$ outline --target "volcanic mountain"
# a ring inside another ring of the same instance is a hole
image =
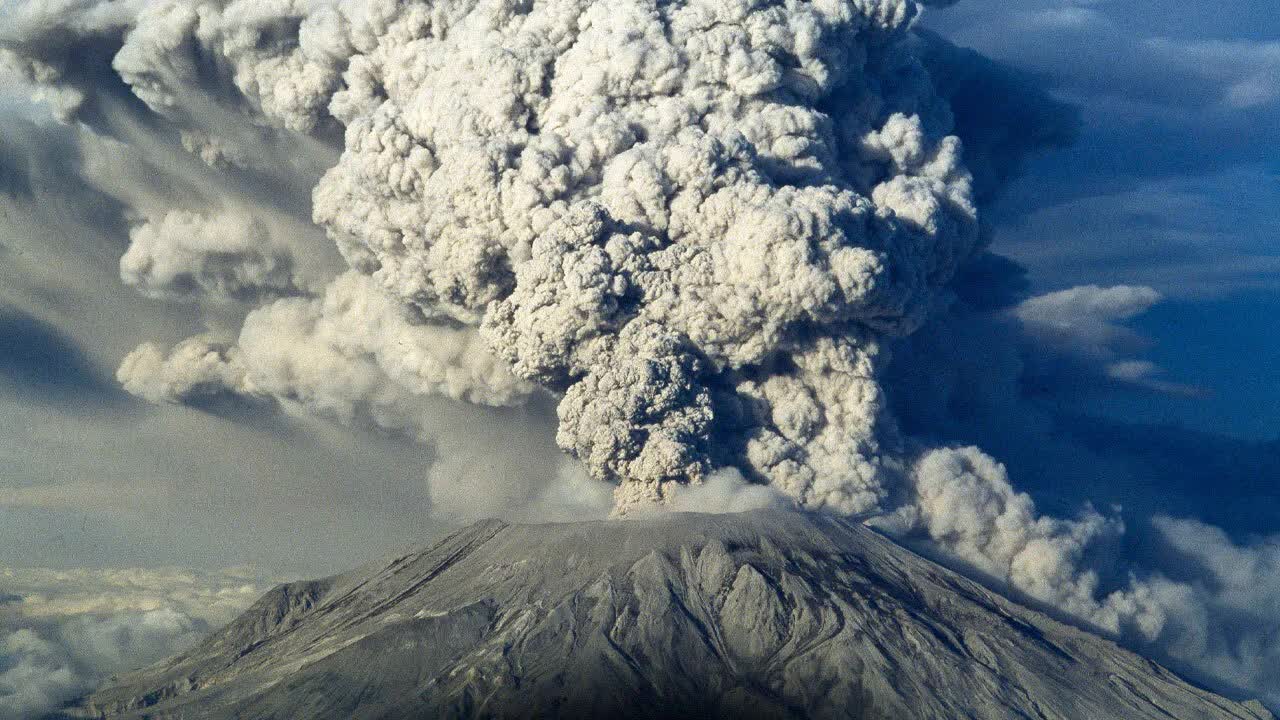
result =
[[[846,519],[771,510],[735,515],[668,514],[634,520],[535,525],[482,521],[422,550],[327,579],[283,585],[271,591],[235,621],[181,656],[117,679],[82,703],[80,716],[160,719],[409,718],[1090,718],[1271,719],[1257,702],[1236,703],[1195,687],[1167,670],[1108,641],[1018,605]]]

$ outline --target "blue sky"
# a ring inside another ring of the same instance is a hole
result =
[[[1166,379],[1202,387],[1208,392],[1194,398],[1156,395],[1110,399],[1085,409],[1141,421],[1166,422],[1248,438],[1271,439],[1280,434],[1280,337],[1272,322],[1280,303],[1280,16],[1268,2],[1079,1],[1035,0],[1016,4],[976,0],[928,13],[925,24],[951,40],[1037,76],[1055,96],[1080,108],[1082,124],[1076,143],[1035,160],[989,216],[996,228],[995,250],[1026,264],[1035,292],[1088,283],[1149,285],[1167,298],[1132,324],[1152,340],[1146,357],[1164,367]]]

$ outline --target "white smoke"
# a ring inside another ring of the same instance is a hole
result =
[[[767,508],[786,508],[792,504],[791,499],[769,486],[755,484],[748,481],[735,468],[726,468],[712,473],[703,483],[675,488],[669,505],[670,511],[724,514],[729,513],[738,513]]]
[[[136,226],[131,233],[131,245],[120,261],[122,281],[152,296],[186,295],[199,291],[211,296],[248,301],[299,294],[305,282],[295,278],[290,253],[272,239],[266,224],[257,218],[233,215],[209,217],[186,211],[169,211],[161,217]]]
[[[225,343],[220,343],[208,336],[196,336],[183,341],[166,353],[152,343],[143,344],[126,356],[118,369],[116,377],[126,391],[155,403],[164,402],[179,403],[203,396],[219,394],[233,388],[246,393],[250,390],[238,349]]]
[[[118,370],[125,389],[151,400],[181,402],[226,392],[274,401],[282,407],[411,434],[436,450],[430,482],[433,502],[459,517],[512,506],[604,511],[599,480],[614,484],[613,513],[758,507],[783,496],[806,508],[878,516],[881,527],[1107,631],[1148,642],[1207,671],[1265,688],[1270,677],[1217,661],[1229,652],[1191,641],[1194,616],[1212,617],[1225,607],[1214,592],[1154,573],[1117,580],[1105,567],[1123,527],[1090,508],[1071,520],[1042,516],[996,461],[975,449],[925,449],[898,429],[884,386],[890,348],[950,301],[952,280],[983,247],[975,187],[949,105],[920,53],[963,61],[910,33],[919,6],[910,0],[793,3],[700,0],[182,1],[163,3],[19,2],[0,38],[8,63],[45,93],[58,116],[127,137],[143,133],[125,110],[140,101],[200,168],[195,177],[289,177],[289,147],[323,158],[341,134],[341,154],[313,188],[311,212],[351,269],[340,274],[299,273],[307,247],[269,225],[243,189],[232,204],[121,197],[140,217],[120,269],[126,281],[151,294],[272,301],[248,313],[236,338],[198,335],[168,351],[144,344]],[[1153,369],[1128,355],[1131,337],[1117,324],[1158,299],[1149,288],[1075,289],[1027,301],[1012,313],[1031,336],[1105,366],[1114,380],[1147,383]],[[548,452],[546,399],[557,403],[555,442],[583,464],[595,484]],[[85,57],[109,59],[114,74],[105,82]],[[989,175],[1016,165],[980,158]]]

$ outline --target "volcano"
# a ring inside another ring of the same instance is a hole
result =
[[[903,548],[851,519],[769,510],[733,515],[669,514],[632,520],[533,525],[485,521],[456,532],[431,547],[330,578],[278,586],[230,624],[187,653],[116,679],[73,711],[81,717],[169,719],[398,718],[1118,718],[1272,719],[1257,702],[1237,703],[1194,686],[1166,669],[1095,635],[1024,607]]]

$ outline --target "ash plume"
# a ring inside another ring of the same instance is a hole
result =
[[[616,512],[666,499],[671,483],[695,482],[721,467],[736,467],[754,481],[773,484],[806,506],[856,514],[881,509],[898,468],[880,459],[899,450],[877,381],[880,338],[914,331],[954,272],[981,245],[972,185],[948,108],[910,48],[915,4],[901,1],[809,5],[689,3],[281,3],[269,10],[246,2],[64,7],[56,22],[40,4],[23,5],[14,18],[26,33],[9,45],[31,79],[94,99],[77,81],[66,33],[114,38],[121,44],[111,61],[118,76],[153,113],[184,126],[183,144],[204,157],[228,157],[210,128],[184,128],[194,118],[250,112],[280,129],[324,136],[336,123],[345,128],[342,155],[315,188],[312,213],[352,265],[423,322],[478,328],[489,349],[519,377],[560,394],[558,443],[598,478],[618,485]],[[171,214],[140,226],[121,266],[126,280],[156,294],[198,285],[224,295],[294,294],[286,260],[270,255],[254,224]],[[180,230],[182,243],[161,241]]]

